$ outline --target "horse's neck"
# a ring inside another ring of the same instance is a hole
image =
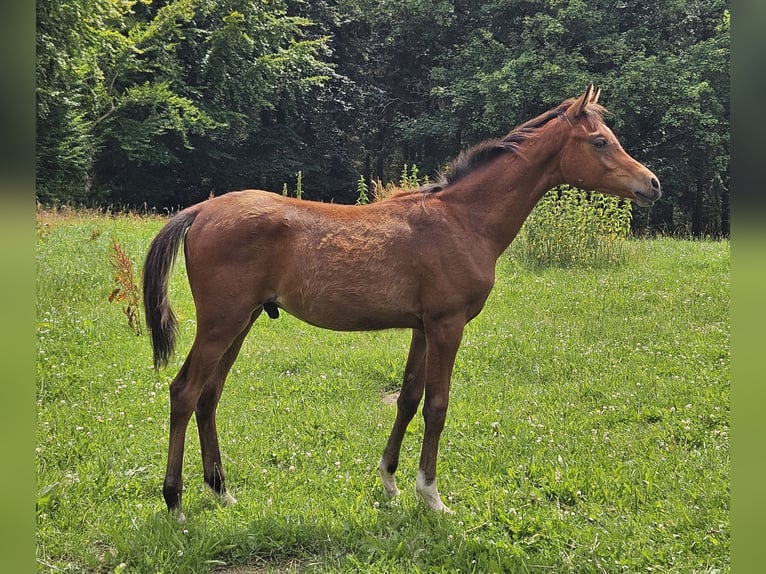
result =
[[[476,234],[491,242],[494,250],[498,256],[506,249],[517,234],[529,214],[546,191],[561,183],[554,154],[539,148],[528,154],[509,154],[499,158],[475,174],[467,177],[454,191],[456,209],[463,212],[464,225],[473,229]]]

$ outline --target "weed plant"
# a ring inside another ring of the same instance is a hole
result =
[[[303,176],[302,171],[299,170],[296,174],[296,184],[295,193],[294,197],[298,199],[302,199],[304,191],[303,188]],[[290,195],[287,183],[283,182],[281,194],[286,197],[290,196]]]
[[[380,179],[372,180],[371,184],[373,201],[380,201],[390,196],[403,190],[411,190],[426,184],[430,181],[428,176],[419,177],[419,168],[414,164],[410,166],[404,163],[398,184],[390,181],[384,185]],[[358,193],[361,198],[361,191],[358,186]]]
[[[631,231],[632,207],[628,201],[614,196],[580,190],[567,186],[562,186],[546,193],[529,216],[512,246],[512,255],[528,266],[537,268],[551,266],[567,268],[577,266],[597,268],[623,264],[630,255],[630,244],[628,240]]]
[[[125,251],[121,244],[112,238],[112,249],[110,253],[111,264],[114,270],[114,280],[117,286],[113,288],[108,297],[109,302],[119,302],[123,304],[122,308],[127,320],[129,328],[139,336],[142,332],[140,307],[142,299],[139,287],[140,281],[136,279],[131,258]]]
[[[357,182],[357,196],[356,205],[365,205],[369,203],[369,189],[363,175],[360,176]]]
[[[148,338],[133,335],[121,310],[107,300],[114,286],[109,254],[114,239],[137,260],[164,222],[161,218],[79,213],[38,213],[37,266],[37,553],[40,572],[183,572],[233,574],[252,572],[430,572],[729,573],[729,243],[654,239],[643,242],[642,257],[596,271],[580,267],[531,269],[506,256],[499,260],[495,287],[483,311],[467,328],[454,370],[450,407],[440,450],[439,488],[456,515],[444,516],[428,511],[413,495],[424,422],[416,416],[405,437],[399,473],[400,498],[386,500],[374,471],[396,411],[388,397],[399,387],[409,339],[408,332],[337,333],[313,328],[283,313],[279,320],[258,319],[228,379],[217,416],[222,452],[237,507],[220,508],[203,489],[198,441],[192,420],[187,436],[185,505],[189,521],[181,525],[167,514],[161,494],[168,434],[168,387],[193,339],[195,314],[181,259],[169,289],[180,327],[178,353],[167,370],[154,372]]]
[[[409,165],[404,163],[398,186],[402,189],[414,189],[427,182],[428,178],[426,177],[421,179],[419,175],[419,169],[416,164]]]

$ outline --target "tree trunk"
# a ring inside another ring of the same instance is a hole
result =
[[[694,186],[694,194],[692,204],[692,235],[698,237],[704,234],[706,230],[706,227],[704,221],[704,185],[700,177],[696,179]]]

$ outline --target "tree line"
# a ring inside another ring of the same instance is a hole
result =
[[[466,146],[505,134],[521,122],[581,92],[590,81],[602,87],[609,122],[628,152],[659,175],[666,195],[649,211],[635,215],[634,230],[717,236],[729,234],[729,2],[725,0],[567,0],[259,0],[37,0],[37,199],[44,204],[71,204],[172,209],[232,190],[255,187],[277,191],[293,188],[300,171],[304,198],[349,203],[356,201],[358,180],[396,181],[404,165],[417,165],[421,174],[434,174]]]

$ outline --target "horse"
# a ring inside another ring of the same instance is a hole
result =
[[[143,269],[143,300],[156,370],[167,365],[174,349],[178,323],[168,300],[168,279],[181,244],[196,312],[196,334],[188,354],[170,386],[170,423],[167,465],[162,490],[168,510],[182,520],[182,472],[185,435],[192,413],[196,416],[205,483],[223,506],[236,503],[225,482],[216,427],[216,410],[227,376],[250,329],[263,310],[273,319],[284,311],[312,325],[330,330],[357,331],[397,328],[412,331],[394,423],[377,468],[386,496],[399,495],[395,476],[404,435],[424,396],[422,414],[425,424],[415,488],[416,495],[432,510],[451,513],[440,497],[436,484],[437,452],[446,417],[453,366],[465,325],[480,313],[494,284],[496,262],[517,234],[529,213],[547,190],[563,184],[628,198],[641,207],[649,207],[662,195],[659,181],[653,172],[627,154],[604,120],[605,109],[598,102],[600,91],[591,84],[579,95],[520,125],[502,138],[485,141],[460,153],[433,183],[366,205],[346,205],[300,200],[261,190],[234,191],[202,201],[174,214],[151,242]]]

